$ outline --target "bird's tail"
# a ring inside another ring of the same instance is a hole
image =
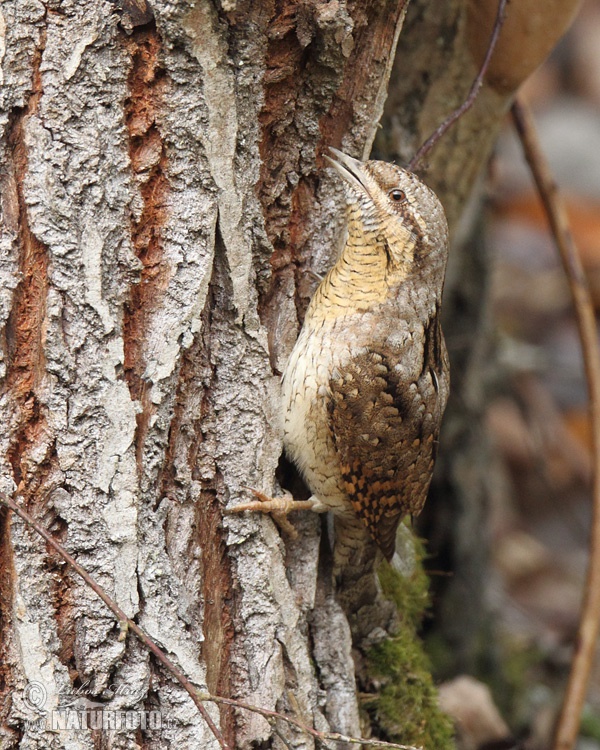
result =
[[[359,646],[366,640],[370,640],[375,632],[388,631],[391,626],[395,611],[392,603],[383,598],[376,571],[383,559],[383,555],[360,520],[355,517],[336,516],[334,522],[334,574],[336,582],[337,597],[348,619],[352,632],[354,645]]]

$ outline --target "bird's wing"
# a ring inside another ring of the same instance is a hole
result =
[[[431,479],[441,418],[447,397],[448,375],[447,358],[437,316],[426,326],[422,368],[418,376],[407,376],[407,370],[402,363],[408,352],[386,346],[364,348],[336,369],[330,381],[329,422],[346,489],[356,512],[386,557],[390,560],[394,552],[396,529],[401,518],[408,513],[418,514],[424,502]]]

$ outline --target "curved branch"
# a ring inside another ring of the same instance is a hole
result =
[[[571,291],[582,346],[585,370],[589,394],[589,409],[592,422],[593,460],[593,518],[591,531],[589,561],[578,631],[569,679],[554,739],[554,750],[571,750],[575,746],[595,652],[600,622],[600,350],[598,344],[596,319],[588,285],[580,258],[571,233],[565,207],[540,146],[531,113],[522,100],[517,99],[512,108],[512,116],[556,242]]]
[[[415,171],[420,165],[423,159],[446,133],[454,123],[468,111],[474,103],[481,87],[499,37],[504,20],[506,7],[508,0],[499,0],[497,13],[486,54],[480,69],[473,83],[465,100],[448,116],[419,148],[406,168],[410,171]]]

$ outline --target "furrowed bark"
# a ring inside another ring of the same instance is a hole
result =
[[[335,180],[321,168],[320,153],[330,143],[360,156],[368,152],[379,119],[404,9],[403,2],[304,3],[198,2],[49,2],[6,0],[0,9],[1,287],[1,489],[11,495],[16,488],[24,503],[198,685],[269,708],[288,710],[306,723],[352,735],[359,734],[349,627],[318,571],[319,519],[297,518],[301,539],[284,543],[269,517],[223,517],[224,506],[245,500],[248,485],[271,492],[281,450],[277,379],[314,285],[335,254],[340,201]],[[82,730],[68,734],[70,747],[217,747],[216,742],[183,693],[133,639],[121,640],[118,626],[95,597],[20,520],[1,512],[2,747],[64,747],[62,734],[35,735],[25,686],[40,682],[48,693],[43,709],[50,712],[78,687],[81,708],[100,702],[117,710],[159,710],[168,723],[141,733]],[[272,742],[273,729],[262,717],[209,707],[228,742],[240,748]],[[293,734],[293,747],[314,747],[312,740]]]

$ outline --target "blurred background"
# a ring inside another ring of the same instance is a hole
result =
[[[570,662],[588,553],[591,459],[586,386],[583,373],[579,339],[566,279],[510,118],[506,120],[486,181],[485,243],[492,260],[491,304],[494,355],[491,359],[484,424],[491,443],[488,472],[488,528],[481,530],[490,540],[491,571],[485,588],[497,638],[501,638],[500,675],[490,669],[494,700],[501,716],[487,718],[501,723],[505,719],[520,739],[518,746],[536,750],[548,747]],[[586,0],[574,24],[547,62],[529,80],[521,91],[533,109],[542,146],[568,205],[572,229],[588,275],[596,308],[600,310],[600,0]],[[600,750],[600,668],[596,665],[582,727],[581,750]],[[464,747],[482,747],[477,739],[463,738]],[[460,688],[455,683],[447,697],[442,699],[453,700]],[[443,656],[436,663],[443,677]],[[489,743],[488,748],[514,746]],[[436,662],[435,641],[430,648]]]

